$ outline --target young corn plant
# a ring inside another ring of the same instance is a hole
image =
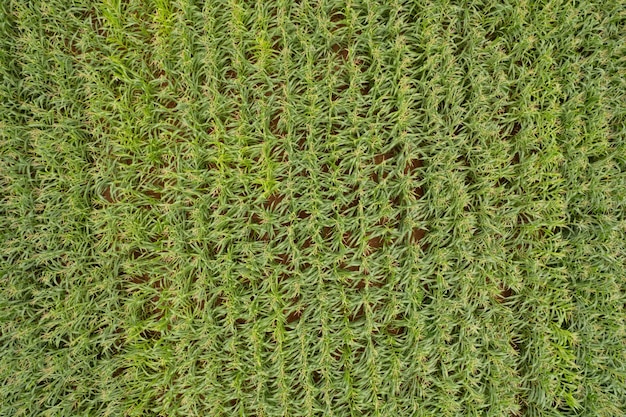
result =
[[[0,416],[613,416],[626,415],[626,7],[619,1],[541,2],[401,0],[382,1],[104,0],[3,1],[0,10]]]

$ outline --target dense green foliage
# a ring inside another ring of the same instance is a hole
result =
[[[621,0],[589,1],[285,1],[2,0],[0,12],[0,416],[35,416],[618,416],[626,414],[626,5]]]

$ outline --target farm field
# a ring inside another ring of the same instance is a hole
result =
[[[626,5],[622,0],[539,1],[143,0],[5,0],[0,3],[0,416],[219,416],[614,417],[626,415]]]

